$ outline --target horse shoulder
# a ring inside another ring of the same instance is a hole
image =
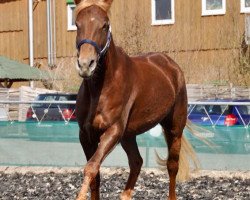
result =
[[[113,78],[112,82],[108,82],[104,87],[99,99],[99,101],[96,109],[96,113],[92,124],[93,124],[94,128],[102,130],[104,130],[108,128],[114,124],[117,123],[123,128],[125,128],[127,121],[129,110],[132,104],[132,100],[133,92],[131,92],[132,88],[130,88],[128,82],[129,82],[129,78],[128,77],[125,81],[125,78],[121,76],[121,73],[117,73]],[[127,83],[126,84],[123,82],[127,81]]]

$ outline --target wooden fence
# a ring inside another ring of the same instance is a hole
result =
[[[50,90],[39,88],[35,88],[33,89],[29,87],[23,86],[17,89],[12,89],[0,88],[0,100],[5,101],[33,101],[38,94],[45,93],[47,93],[58,92],[54,90]],[[15,120],[24,121],[26,118],[26,114],[28,109],[30,105],[22,104],[16,105],[18,104],[0,104],[0,107],[5,109],[8,113],[9,116],[8,116],[11,120]]]
[[[250,88],[246,87],[233,86],[232,84],[226,85],[204,85],[192,84],[188,84],[187,86],[188,100],[191,101],[196,101],[204,99],[222,98],[225,99],[231,98],[236,99],[250,99]]]

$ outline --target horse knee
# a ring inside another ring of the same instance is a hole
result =
[[[179,162],[176,160],[168,159],[167,162],[167,168],[170,175],[176,175],[178,172],[179,166]]]
[[[87,177],[91,178],[92,180],[96,177],[98,173],[100,168],[100,164],[99,164],[95,162],[88,162],[86,166],[85,167],[84,172],[84,176]]]
[[[143,159],[140,157],[137,162],[137,164],[139,167],[140,169],[142,167],[143,163]]]
[[[138,174],[139,173],[143,164],[143,160],[140,156],[136,161],[136,165],[138,170]]]
[[[177,140],[182,136],[183,130],[181,127],[176,127],[170,131],[173,138]]]
[[[140,171],[141,168],[143,163],[143,159],[140,157],[139,157],[135,159],[130,161],[129,164],[130,168],[132,168]]]

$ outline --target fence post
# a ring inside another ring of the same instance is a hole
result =
[[[236,89],[237,88],[233,87],[233,83],[230,83],[230,87],[231,97],[233,100],[236,96]]]
[[[146,163],[145,167],[148,168],[149,166],[149,146],[147,141],[146,150]]]
[[[18,110],[18,121],[22,121],[22,106],[24,105],[20,104],[19,103]],[[21,86],[19,89],[19,101],[22,101],[23,97],[23,90]]]

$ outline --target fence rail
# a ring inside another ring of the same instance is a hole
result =
[[[189,84],[187,85],[187,89],[188,97],[189,101],[195,101],[203,99],[212,98],[220,98],[229,99],[227,98],[236,99],[240,99],[244,98],[246,99],[250,99],[250,89],[249,87],[237,86],[233,86],[232,84],[226,85],[215,85]]]
[[[33,101],[38,94],[45,93],[47,93],[58,92],[54,90],[49,90],[41,88],[31,88],[26,86],[22,86],[19,88],[9,88],[11,89],[4,88],[0,88],[0,100],[3,101],[10,101],[14,102],[21,101],[25,102],[26,101]],[[8,111],[8,114],[12,120],[13,119],[20,121],[24,121],[28,107],[24,104],[11,103],[11,104],[5,106]]]
[[[233,102],[214,102],[210,101],[212,102],[202,101],[191,101],[187,103],[190,105],[243,105],[250,106],[250,101],[248,102],[235,102],[237,101]]]
[[[77,102],[75,101],[5,101],[7,100],[1,101],[0,99],[0,104],[74,104]],[[238,101],[230,102],[232,101],[226,102],[218,102],[196,101],[189,101],[188,104],[191,105],[250,105],[250,101],[248,102],[236,102]]]
[[[235,106],[236,111],[238,116],[245,128],[248,128],[250,123],[250,117],[247,117],[245,121],[243,115],[247,115],[250,116],[250,101],[246,102],[216,102],[210,101],[212,102],[202,101],[189,101],[188,104],[189,104],[188,111],[188,117],[189,117],[197,106],[203,106],[199,109],[202,109],[204,115],[206,115],[202,117],[210,120],[212,126],[216,126],[229,106]],[[56,104],[58,109],[57,111],[59,112],[66,123],[71,119],[66,120],[63,115],[61,105],[70,104],[72,105],[76,103],[76,101],[16,101],[0,100],[0,121],[2,118],[2,120],[7,118],[12,121],[16,120],[16,118],[14,118],[10,115],[10,111],[9,108],[14,106],[12,105],[26,105],[24,106],[18,106],[23,110],[18,113],[22,115],[17,117],[18,121],[25,121],[28,108],[32,109],[33,113],[36,114],[36,109],[34,107],[35,104],[40,104],[47,105],[47,107],[43,109],[49,110],[51,107],[51,105]],[[209,105],[215,105],[224,106],[221,109],[220,113],[215,113],[219,116],[213,122],[211,115],[209,112],[208,108],[205,107]],[[237,106],[243,106],[247,113],[243,113]],[[43,118],[41,119],[38,119],[36,115],[35,116],[35,117],[38,122],[42,122]],[[1,112],[2,112],[2,116],[4,112],[5,113],[5,117],[1,116]],[[44,113],[43,117],[47,114],[48,113]]]
[[[76,104],[76,101],[0,101],[0,104]]]

